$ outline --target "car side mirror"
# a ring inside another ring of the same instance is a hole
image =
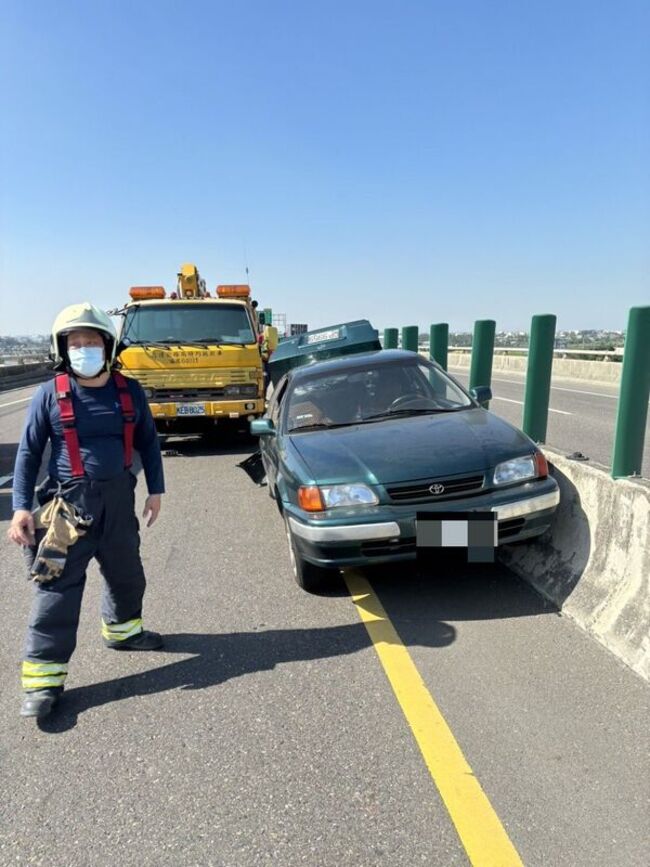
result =
[[[492,389],[488,386],[478,386],[469,390],[471,397],[481,405],[486,408],[489,403],[492,399]]]
[[[273,422],[269,419],[256,419],[250,422],[250,433],[254,436],[276,436],[276,431]]]

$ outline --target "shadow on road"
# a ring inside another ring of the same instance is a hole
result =
[[[592,530],[587,513],[584,511],[579,490],[569,477],[556,466],[552,466],[552,474],[560,487],[560,503],[553,517],[551,528],[542,536],[523,545],[503,546],[500,555],[503,563],[524,577],[546,597],[553,600],[561,609],[580,581],[593,553]]]
[[[65,732],[76,725],[78,715],[92,708],[137,696],[150,695],[178,689],[206,689],[247,674],[274,669],[279,664],[348,655],[368,647],[370,643],[365,626],[360,623],[316,628],[272,630],[222,634],[166,634],[164,654],[191,655],[147,671],[69,690],[65,693],[55,714],[40,724],[41,730],[53,734]],[[456,627],[447,621],[467,621],[553,614],[557,610],[498,564],[467,567],[456,574],[424,575],[414,569],[375,569],[366,573],[399,633],[401,640],[408,646],[440,648],[450,645],[456,639]]]
[[[281,663],[305,661],[351,654],[368,647],[370,643],[365,626],[360,623],[318,628],[271,630],[224,634],[166,634],[164,653],[192,656],[148,671],[126,676],[94,685],[81,687],[65,692],[55,713],[38,725],[42,731],[53,734],[67,731],[76,725],[78,715],[91,708],[137,696],[156,694],[176,689],[193,690],[214,687],[228,680],[252,673],[271,670]],[[427,647],[444,647],[455,639],[455,629],[447,623],[429,623],[426,641]]]
[[[164,458],[224,455],[245,456],[250,454],[259,448],[258,440],[245,433],[239,433],[231,431],[218,432],[216,432],[197,437],[177,437],[171,436],[161,438],[161,451]]]
[[[558,609],[497,561],[493,564],[455,566],[449,565],[434,573],[418,570],[415,566],[405,571],[403,565],[398,571],[393,567],[382,567],[366,573],[402,640],[409,645],[420,645],[426,643],[423,639],[434,622],[463,622],[557,615]]]

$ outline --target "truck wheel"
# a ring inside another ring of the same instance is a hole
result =
[[[309,593],[318,593],[332,588],[338,575],[338,570],[317,566],[305,560],[298,551],[287,519],[285,517],[285,527],[289,549],[290,562],[295,580],[299,587]]]

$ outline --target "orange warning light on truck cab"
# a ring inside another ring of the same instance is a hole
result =
[[[231,284],[227,285],[221,285],[217,286],[217,296],[220,298],[237,298],[248,299],[250,296],[250,286],[246,284]]]
[[[135,286],[130,288],[129,295],[134,300],[165,299],[165,289],[161,286]]]

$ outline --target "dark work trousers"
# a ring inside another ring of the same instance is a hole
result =
[[[34,599],[24,649],[24,660],[36,662],[68,662],[76,646],[76,638],[87,567],[93,556],[98,561],[104,580],[102,604],[102,618],[106,624],[122,623],[141,617],[145,577],[140,555],[139,525],[135,512],[135,477],[126,469],[120,476],[108,481],[82,480],[66,484],[62,491],[64,498],[93,519],[92,527],[68,550],[65,566],[60,576],[45,584],[35,583]],[[36,551],[35,547],[24,549],[29,567],[33,562]],[[39,499],[45,500],[56,491],[56,486]]]

